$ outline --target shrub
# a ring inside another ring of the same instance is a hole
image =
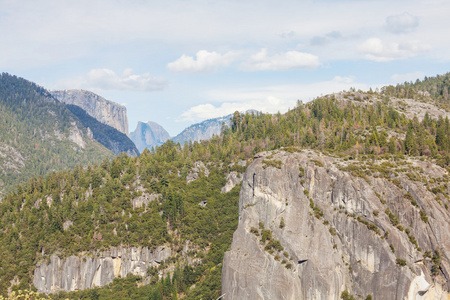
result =
[[[266,230],[262,230],[262,236],[261,240],[264,244],[266,241],[270,241],[272,238],[272,233],[270,229]]]
[[[395,253],[395,249],[392,243],[391,242],[390,247],[391,251],[394,253]]]
[[[259,227],[262,231],[265,227],[265,226],[263,222],[259,221]]]
[[[281,229],[285,227],[286,226],[285,221],[283,217],[281,217],[279,228],[281,228]]]
[[[399,220],[397,215],[391,212],[389,208],[386,208],[385,212],[388,216],[393,226],[397,226],[399,224]]]
[[[333,236],[337,235],[336,234],[336,231],[334,227],[330,227],[329,230],[330,234]]]
[[[259,230],[257,228],[253,227],[251,227],[250,230],[250,232],[256,235],[257,237],[259,234]]]
[[[346,300],[355,300],[355,297],[352,295],[346,290],[344,290],[341,294],[341,299]]]
[[[313,159],[309,160],[319,167],[323,167],[324,166],[322,162],[318,160]]]
[[[404,259],[398,258],[396,260],[396,264],[402,267],[405,266],[406,266],[406,261]]]
[[[428,218],[425,211],[422,209],[420,211],[421,220],[426,223],[428,222]]]
[[[303,167],[300,165],[299,166],[299,177],[303,177],[305,175],[305,171]]]
[[[270,166],[271,167],[278,168],[276,169],[281,169],[282,163],[280,160],[263,160],[263,168],[265,169]]]

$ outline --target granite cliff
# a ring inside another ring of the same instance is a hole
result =
[[[170,248],[160,246],[152,251],[148,248],[134,247],[112,247],[107,251],[98,251],[88,255],[72,256],[62,259],[55,255],[51,256],[49,262],[43,262],[38,265],[34,272],[33,283],[37,290],[42,293],[51,293],[61,291],[73,291],[102,286],[106,285],[112,282],[114,278],[121,277],[123,278],[130,274],[146,277],[148,268],[154,266],[158,266],[173,254]]]
[[[450,214],[447,210],[449,172],[430,161],[423,161],[411,158],[400,160],[349,160],[327,156],[315,151],[304,150],[287,152],[281,151],[260,153],[245,173],[239,199],[239,226],[234,234],[231,250],[225,253],[222,274],[222,287],[223,299],[339,299],[343,294],[363,299],[370,295],[375,299],[449,299],[450,277]]]
[[[66,104],[66,106],[80,121],[84,127],[88,128],[93,139],[94,139],[117,155],[123,152],[130,156],[139,156],[139,152],[132,140],[125,134],[110,126],[102,123],[86,113],[81,107],[74,105]]]
[[[125,107],[111,101],[107,100],[100,96],[89,91],[81,90],[54,90],[50,91],[51,95],[62,103],[75,105],[80,107],[93,117],[102,123],[110,126],[127,135],[128,135],[128,121]]]
[[[138,122],[136,129],[129,134],[130,138],[134,143],[139,151],[142,152],[146,148],[150,149],[155,146],[159,146],[165,143],[170,137],[169,133],[160,125],[151,121],[145,122],[147,123],[142,122]]]

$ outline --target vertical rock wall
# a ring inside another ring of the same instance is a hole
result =
[[[33,284],[40,293],[50,293],[60,291],[74,291],[103,286],[112,282],[115,277],[125,277],[129,274],[139,275],[144,277],[149,266],[156,266],[171,256],[171,249],[166,247],[159,247],[155,250],[151,252],[148,248],[132,247],[112,247],[110,250],[91,254],[86,256],[72,256],[62,259],[57,256],[52,255],[49,262],[43,262],[37,266],[34,272]]]
[[[435,195],[425,189],[423,183],[410,181],[405,175],[398,175],[401,188],[382,178],[370,178],[366,181],[340,169],[346,162],[311,151],[291,153],[281,151],[273,153],[263,153],[249,166],[244,176],[239,203],[240,218],[238,228],[234,234],[231,250],[225,253],[222,274],[222,292],[225,299],[338,299],[344,290],[363,299],[370,294],[375,299],[448,299],[449,269],[450,245],[450,213],[434,199]],[[442,260],[438,277],[431,275],[431,260],[424,259],[425,250],[441,252]],[[268,242],[263,240],[262,230],[270,231],[273,241],[278,241],[283,248],[279,250],[267,248]],[[401,230],[393,225],[385,212],[387,208],[396,213],[405,230]],[[418,207],[403,197],[408,190],[416,198]],[[428,223],[420,219],[419,207],[425,210],[428,216]],[[436,176],[447,172],[441,168],[429,174]],[[406,266],[399,265],[397,258],[405,259]],[[418,245],[414,245],[409,236],[414,236]],[[385,199],[386,203],[381,202],[378,195]]]
[[[127,135],[128,135],[128,121],[125,107],[116,103],[107,100],[91,92],[82,90],[57,90],[49,92],[62,103],[75,105],[80,107],[97,120],[102,123],[110,126]]]

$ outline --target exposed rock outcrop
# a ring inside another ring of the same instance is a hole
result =
[[[376,299],[449,299],[450,257],[450,215],[443,203],[435,200],[436,195],[425,188],[423,181],[412,181],[410,174],[420,173],[421,179],[448,180],[447,171],[431,163],[411,160],[387,165],[389,175],[385,176],[377,172],[361,177],[354,176],[358,170],[348,166],[359,165],[363,171],[366,163],[359,161],[353,164],[343,160],[322,155],[312,151],[290,153],[281,151],[276,153],[263,153],[258,155],[245,173],[239,200],[240,218],[238,228],[234,234],[231,250],[225,253],[222,275],[222,292],[225,299],[339,299],[344,290],[363,299],[370,294]],[[440,261],[436,257],[440,252]]]
[[[130,133],[130,138],[134,143],[139,151],[142,152],[146,148],[150,149],[155,146],[159,146],[165,143],[170,137],[169,133],[160,125],[154,122],[149,121],[145,123],[139,121],[135,131]]]
[[[209,171],[205,165],[202,161],[198,161],[196,162],[195,162],[193,168],[192,166],[192,170],[186,177],[187,184],[198,179],[200,172],[203,172],[206,177],[210,176],[209,175]]]
[[[75,105],[80,107],[97,120],[118,130],[128,136],[128,121],[125,107],[121,105],[105,99],[98,95],[89,91],[81,90],[56,90],[50,91],[51,95],[62,103]]]
[[[227,182],[224,187],[222,187],[221,191],[222,193],[226,193],[230,191],[239,183],[243,180],[243,175],[235,171],[231,171],[227,176]]]
[[[139,275],[145,277],[148,267],[153,266],[157,266],[172,255],[171,248],[159,246],[156,250],[152,251],[148,248],[132,247],[112,247],[107,251],[97,252],[90,255],[82,256],[72,256],[62,259],[57,256],[51,255],[49,263],[43,262],[35,269],[34,274],[33,283],[37,290],[42,293],[51,293],[59,291],[73,291],[102,286],[109,284],[117,277],[125,277],[129,274]]]
[[[146,193],[145,192],[141,195],[132,200],[132,203],[133,209],[136,209],[144,206],[145,208],[146,210],[147,208],[149,203],[160,198],[161,196],[161,194],[157,194],[153,193],[152,194]]]

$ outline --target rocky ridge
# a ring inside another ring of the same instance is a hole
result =
[[[220,134],[222,127],[223,122],[224,123],[229,126],[232,115],[227,115],[227,116],[206,120],[200,123],[195,124],[188,127],[181,132],[181,133],[171,139],[176,143],[183,144],[187,142],[192,141],[192,142],[197,141],[209,139],[214,135]]]
[[[134,247],[112,247],[106,251],[98,251],[88,255],[72,256],[65,258],[60,258],[56,255],[52,255],[48,262],[43,262],[37,266],[34,272],[33,283],[38,292],[45,293],[52,293],[60,291],[74,291],[103,286],[112,282],[114,278],[121,277],[123,278],[130,274],[146,277],[148,268],[158,266],[172,255],[171,248],[160,246],[152,251],[148,248]]]
[[[125,107],[121,105],[108,100],[92,92],[83,90],[54,90],[50,91],[51,95],[62,103],[75,105],[80,107],[97,120],[102,123],[110,126],[127,135],[128,135],[128,121]]]
[[[382,95],[374,93],[371,94],[366,92],[347,92],[342,92],[336,93],[326,96],[329,97],[333,97],[338,100],[344,102],[351,102],[356,105],[368,106],[378,102],[382,102],[387,103],[397,110],[400,113],[404,114],[407,118],[412,119],[415,117],[420,121],[424,119],[426,112],[431,117],[437,118],[440,117],[450,117],[450,112],[449,112],[442,108],[437,106],[435,102],[431,99],[427,93],[422,93],[422,99],[400,98],[391,97],[387,99]]]
[[[317,152],[305,150],[291,153],[283,151],[258,154],[245,173],[240,195],[239,206],[240,219],[238,228],[234,234],[231,250],[225,253],[222,274],[222,292],[225,299],[339,299],[343,292],[364,298],[369,295],[377,299],[448,299],[450,284],[450,215],[448,209],[448,172],[431,161],[386,159],[378,161],[360,160],[356,161],[330,157]]]

